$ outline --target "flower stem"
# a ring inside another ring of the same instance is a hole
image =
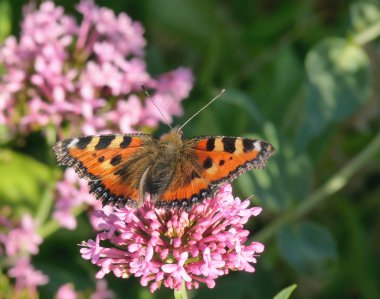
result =
[[[50,220],[39,227],[38,232],[41,237],[45,238],[50,235],[52,234],[61,228],[61,225],[56,220],[52,219]],[[83,206],[79,207],[77,207],[73,209],[72,214],[75,218],[77,217],[85,210]]]
[[[54,193],[55,182],[50,182],[46,187],[42,196],[42,198],[38,208],[37,213],[35,217],[37,219],[40,226],[44,224],[47,219],[49,218],[49,214],[50,214],[54,199],[53,193]]]
[[[364,45],[380,36],[380,22],[378,22],[370,26],[363,31],[353,36],[354,41],[358,44],[360,45]]]
[[[182,283],[182,286],[180,290],[176,290],[176,288],[174,291],[174,295],[175,299],[188,299],[187,292],[185,285],[185,284],[184,280]]]
[[[301,202],[299,206],[292,210],[284,214],[260,232],[255,235],[255,239],[264,242],[270,238],[285,224],[301,217],[317,206],[319,204],[344,187],[352,176],[366,163],[376,154],[380,153],[380,133],[378,133],[362,152],[361,152],[340,170],[327,182]]]

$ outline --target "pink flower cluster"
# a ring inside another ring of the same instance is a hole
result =
[[[114,293],[111,291],[107,289],[107,284],[105,280],[98,280],[96,286],[96,291],[88,298],[91,299],[110,299],[114,298]],[[56,299],[73,299],[82,298],[81,294],[76,292],[72,284],[63,284],[58,290],[56,295]]]
[[[193,208],[189,213],[177,210],[166,211],[162,209],[154,209],[153,204],[148,201],[139,209],[123,208],[111,213],[97,211],[98,217],[102,220],[98,227],[99,231],[95,240],[90,240],[82,243],[81,253],[83,258],[89,260],[101,268],[96,275],[99,279],[112,271],[116,277],[128,278],[133,275],[140,278],[141,285],[145,286],[149,285],[152,292],[163,286],[178,290],[184,281],[188,289],[198,287],[200,283],[204,283],[210,288],[215,287],[215,279],[232,271],[238,270],[252,272],[256,271],[251,263],[256,263],[256,256],[264,250],[263,244],[256,242],[245,245],[250,231],[243,229],[243,225],[253,216],[257,216],[262,210],[258,207],[249,208],[249,200],[242,201],[231,194],[231,186],[227,185],[221,189],[218,195]]]
[[[36,270],[31,263],[30,256],[37,254],[39,250],[39,246],[42,242],[42,238],[36,233],[37,224],[30,215],[24,215],[21,220],[21,223],[17,226],[12,226],[9,222],[2,219],[3,228],[0,234],[0,254],[2,246],[4,249],[4,256],[6,259],[6,264],[11,265],[8,271],[8,276],[15,279],[16,292],[27,289],[30,294],[35,294],[37,286],[43,285],[48,282],[48,277],[44,275],[41,271]]]
[[[77,221],[74,214],[74,210],[84,206],[87,207],[91,207],[89,215],[89,219],[93,227],[96,227],[99,219],[93,215],[92,210],[102,209],[102,204],[101,201],[95,199],[93,195],[89,193],[88,182],[78,176],[72,168],[67,168],[64,173],[63,179],[56,184],[56,200],[52,217],[58,221],[61,227],[71,230],[75,229],[77,226]],[[105,206],[103,209],[109,212],[114,208],[110,206]]]
[[[89,192],[88,184],[84,179],[80,179],[72,168],[68,168],[64,173],[63,180],[59,181],[56,186],[57,198],[54,208],[53,217],[55,219],[59,222],[60,226],[71,230],[76,228],[76,218],[73,213],[73,209],[74,209],[81,205],[86,204],[94,207],[97,209],[101,209],[101,202],[96,200]]]
[[[124,13],[117,15],[110,9],[99,7],[91,0],[82,0],[76,8],[83,18],[79,25],[73,17],[65,14],[64,10],[52,1],[43,2],[37,10],[29,8],[25,11],[20,38],[8,37],[0,48],[0,65],[4,66],[5,74],[0,77],[0,125],[4,124],[11,132],[24,134],[34,130],[43,130],[52,125],[56,128],[59,135],[73,136],[83,134],[94,134],[114,131],[119,132],[132,132],[143,126],[156,126],[164,118],[146,97],[141,89],[141,85],[154,89],[153,99],[165,115],[167,121],[172,122],[172,117],[182,114],[181,101],[188,96],[193,83],[192,73],[187,68],[180,68],[153,79],[147,72],[143,54],[146,42],[143,36],[143,27]],[[62,181],[58,182],[56,189],[57,199],[53,216],[65,228],[72,229],[76,228],[76,219],[73,213],[73,209],[85,203],[99,209],[100,205],[88,192],[87,184],[83,180],[79,180],[72,170],[67,170]]]
[[[15,280],[15,287],[11,296],[15,298],[24,297],[33,298],[37,298],[37,287],[47,284],[50,278],[38,270],[32,265],[31,256],[38,254],[40,245],[43,241],[40,235],[36,232],[37,228],[37,223],[30,215],[26,214],[21,219],[20,224],[14,225],[4,217],[0,216],[0,265],[8,265],[7,275]],[[109,299],[114,298],[113,293],[108,288],[105,280],[98,280],[95,292],[91,295],[90,299]],[[65,284],[59,288],[57,295],[57,299],[73,299],[77,298],[77,293],[71,288],[69,284]]]
[[[117,15],[110,9],[98,7],[92,0],[81,0],[77,7],[78,12],[83,16],[80,24],[71,16],[65,14],[63,8],[55,5],[53,1],[43,2],[38,10],[28,9],[23,20],[20,38],[8,37],[0,48],[0,62],[6,71],[0,80],[0,124],[4,124],[13,131],[19,130],[24,133],[34,130],[40,130],[51,124],[61,131],[63,127],[69,129],[64,131],[68,136],[112,131],[130,132],[143,125],[154,126],[163,118],[141,92],[141,85],[154,89],[154,99],[170,122],[173,116],[182,114],[181,101],[188,96],[193,80],[191,72],[187,69],[180,68],[153,79],[147,72],[143,55],[146,42],[143,36],[143,27],[124,13]]]

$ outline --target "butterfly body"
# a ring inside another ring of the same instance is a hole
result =
[[[120,207],[127,205],[137,207],[142,205],[147,193],[158,208],[162,207],[168,209],[175,207],[188,209],[194,204],[200,202],[206,198],[215,194],[220,186],[235,179],[243,173],[254,168],[262,168],[270,156],[274,154],[274,147],[267,142],[249,138],[216,136],[203,136],[187,139],[182,139],[182,132],[178,129],[172,129],[169,133],[157,138],[147,134],[122,134],[90,136],[68,139],[58,142],[54,148],[59,164],[75,168],[79,176],[88,180],[91,193],[105,205],[114,205]]]

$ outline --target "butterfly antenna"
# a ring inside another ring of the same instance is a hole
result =
[[[167,125],[172,129],[173,129],[173,128],[169,123],[167,119],[163,113],[160,109],[155,103],[153,99],[144,85],[141,85],[142,90],[143,90],[147,97],[157,109],[165,120]]]
[[[179,130],[180,130],[189,122],[202,111],[205,109],[216,100],[225,92],[225,89],[224,89],[220,91],[220,93],[216,96],[204,106],[194,114],[181,126],[180,126]]]

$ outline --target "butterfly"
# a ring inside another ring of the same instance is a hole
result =
[[[189,210],[194,204],[202,202],[205,198],[214,196],[222,185],[230,182],[249,170],[263,168],[268,158],[275,153],[274,147],[267,142],[255,139],[237,137],[215,136],[201,136],[188,139],[184,139],[180,128],[173,128],[166,134],[159,138],[143,133],[98,135],[73,138],[60,141],[53,147],[59,164],[73,167],[80,177],[88,180],[90,192],[105,205],[112,205],[120,208],[125,206],[138,207],[143,205],[147,192],[157,208],[178,208]]]

